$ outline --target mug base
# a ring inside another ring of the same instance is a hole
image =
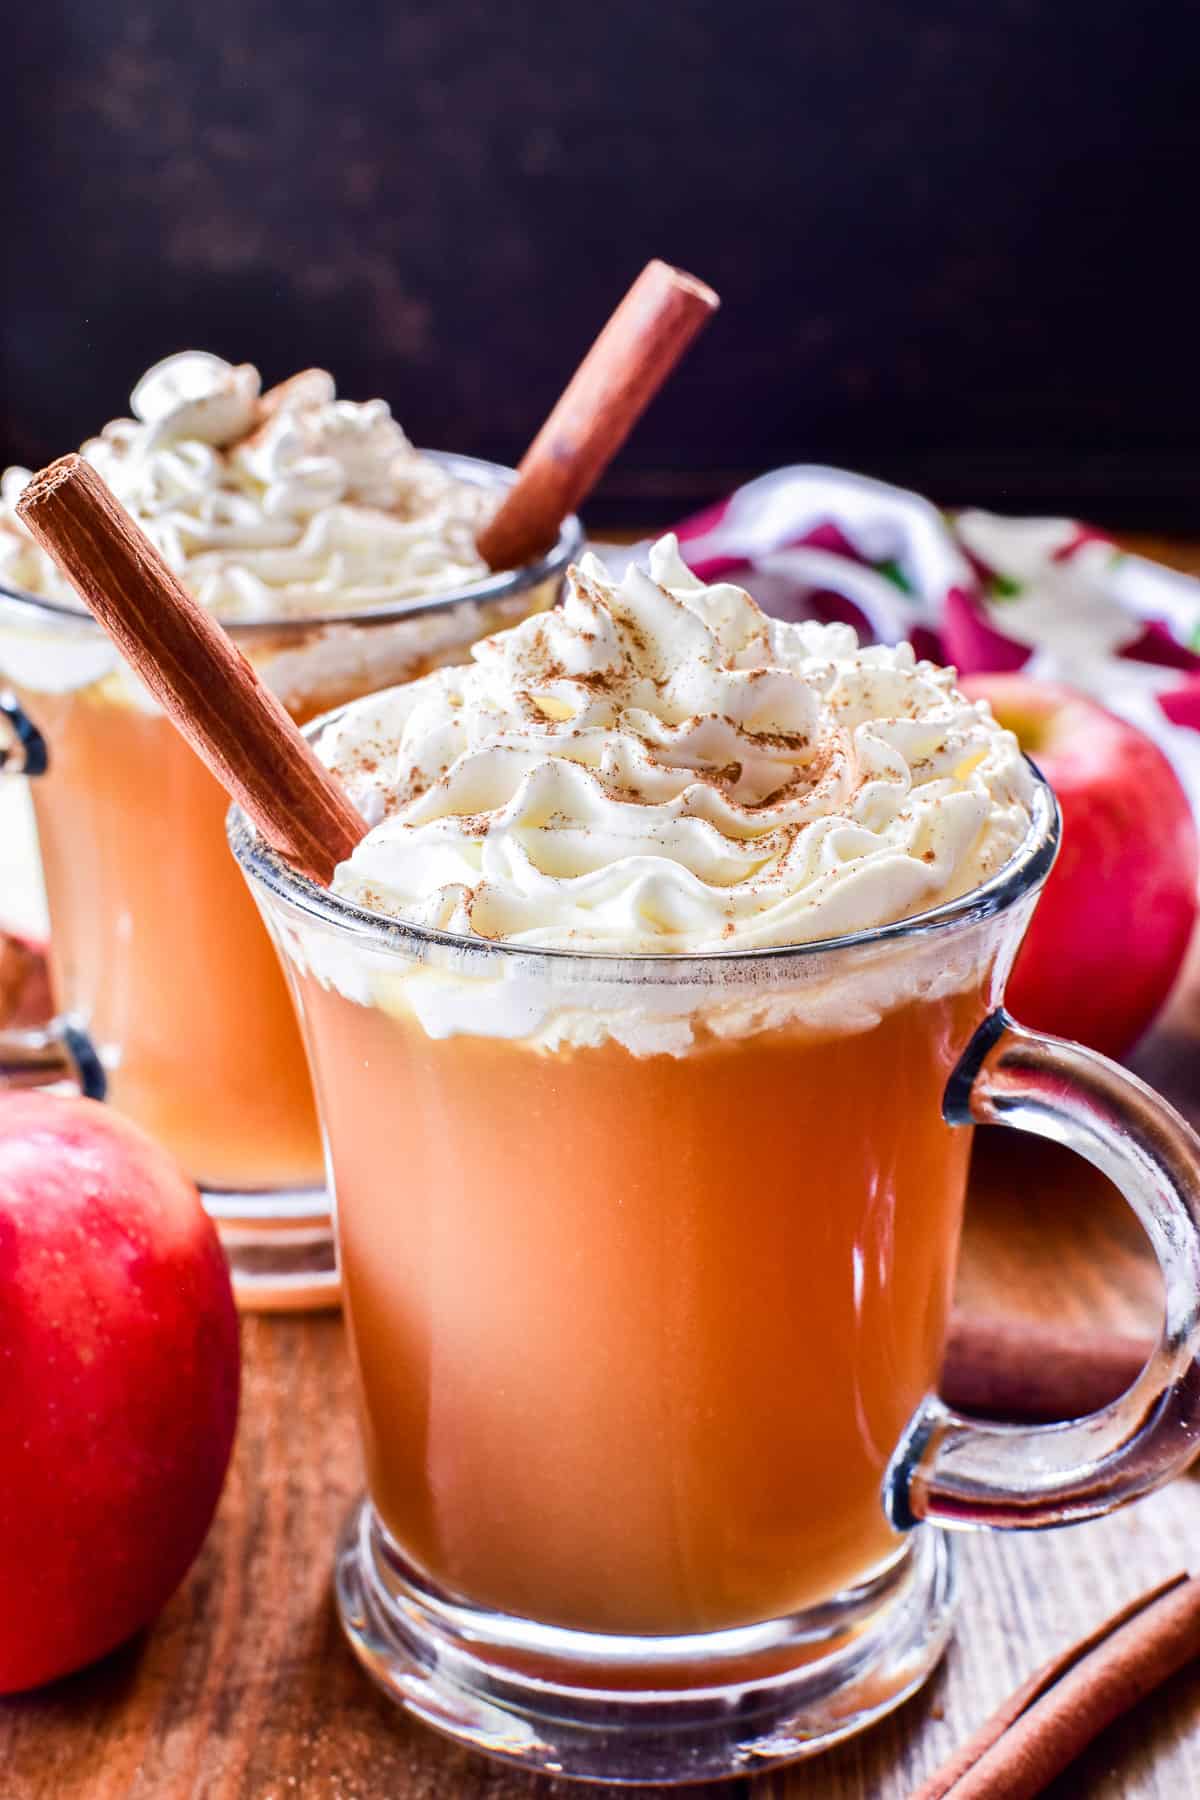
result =
[[[624,1638],[545,1627],[464,1606],[433,1590],[406,1564],[365,1497],[352,1511],[339,1541],[335,1574],[337,1608],[350,1646],[374,1681],[417,1719],[465,1747],[515,1765],[565,1778],[617,1785],[671,1785],[750,1775],[818,1754],[874,1723],[915,1693],[936,1666],[949,1640],[956,1595],[951,1552],[945,1533],[917,1528],[895,1559],[870,1581],[811,1611],[737,1630],[677,1638]]]
[[[200,1186],[203,1205],[216,1226],[228,1262],[237,1306],[246,1311],[294,1311],[333,1308],[340,1304],[340,1285],[327,1192],[322,1188],[282,1191],[239,1192]]]

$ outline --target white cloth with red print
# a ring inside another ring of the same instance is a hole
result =
[[[956,665],[962,674],[1023,668],[1030,676],[1071,683],[1146,730],[1166,750],[1200,813],[1200,581],[1118,548],[1106,535],[1074,520],[1004,517],[975,510],[948,515],[917,494],[853,473],[816,466],[795,466],[770,472],[677,528],[686,562],[706,581],[726,574],[747,586],[767,609],[787,617],[849,618],[865,637],[891,642],[910,637],[919,653]],[[604,550],[610,564],[623,555]]]

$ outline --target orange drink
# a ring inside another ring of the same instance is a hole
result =
[[[384,1527],[417,1569],[439,1587],[500,1611],[586,1631],[679,1634],[720,1630],[778,1617],[825,1601],[882,1570],[901,1545],[879,1506],[884,1471],[906,1424],[938,1377],[956,1260],[970,1135],[942,1121],[939,1099],[986,1006],[981,990],[900,1006],[867,1032],[839,1037],[787,1025],[737,1042],[705,1041],[687,1055],[638,1057],[616,1042],[552,1054],[489,1038],[429,1039],[419,1026],[298,977],[337,1186],[343,1291],[354,1347],[369,1488]]]
[[[107,1098],[167,1146],[202,1185],[215,1190],[319,1189],[323,1180],[322,1149],[294,1015],[277,960],[222,841],[226,796],[166,717],[107,697],[102,685],[72,695],[21,695],[53,747],[49,769],[32,789],[45,882],[54,926],[51,944],[55,993],[61,1008],[81,1013],[97,1045],[110,1047]]]

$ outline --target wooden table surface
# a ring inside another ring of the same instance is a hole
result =
[[[214,1528],[194,1569],[154,1629],[91,1670],[31,1697],[0,1702],[0,1800],[436,1800],[564,1800],[610,1792],[515,1773],[451,1746],[407,1718],[374,1691],[342,1642],[329,1593],[333,1537],[361,1481],[342,1328],[336,1316],[244,1320],[244,1387],[239,1443]],[[959,1538],[963,1599],[956,1637],[940,1670],[920,1695],[878,1727],[823,1758],[768,1777],[687,1790],[692,1794],[772,1800],[902,1800],[1030,1670],[1132,1596],[1180,1567],[1200,1568],[1200,1473],[1107,1520],[1056,1532]],[[962,1305],[1028,1317],[1145,1328],[1157,1315],[1157,1279],[1139,1230],[1104,1182],[1070,1157],[1007,1132],[978,1137],[960,1282]],[[1185,1672],[1116,1726],[1050,1791],[1056,1800],[1176,1800],[1200,1792],[1200,1671]],[[1137,1061],[1144,1072],[1200,1121],[1200,953],[1180,997]]]

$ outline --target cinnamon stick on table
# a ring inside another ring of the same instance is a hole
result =
[[[1127,1605],[1087,1637],[1045,1665],[1013,1695],[957,1754],[910,1796],[912,1800],[1033,1800],[1101,1731],[1200,1653],[1200,1580],[1181,1573]]]
[[[518,478],[493,518],[477,535],[477,550],[492,569],[513,569],[553,546],[562,522],[589,493],[697,333],[719,307],[717,293],[696,278],[657,259],[646,265],[602,330],[520,463]]]
[[[197,753],[275,849],[303,873],[324,884],[362,837],[366,824],[318,759],[286,711],[213,617],[190,596],[90,463],[74,453],[58,460],[31,479],[16,505],[21,520],[56,562]]]

